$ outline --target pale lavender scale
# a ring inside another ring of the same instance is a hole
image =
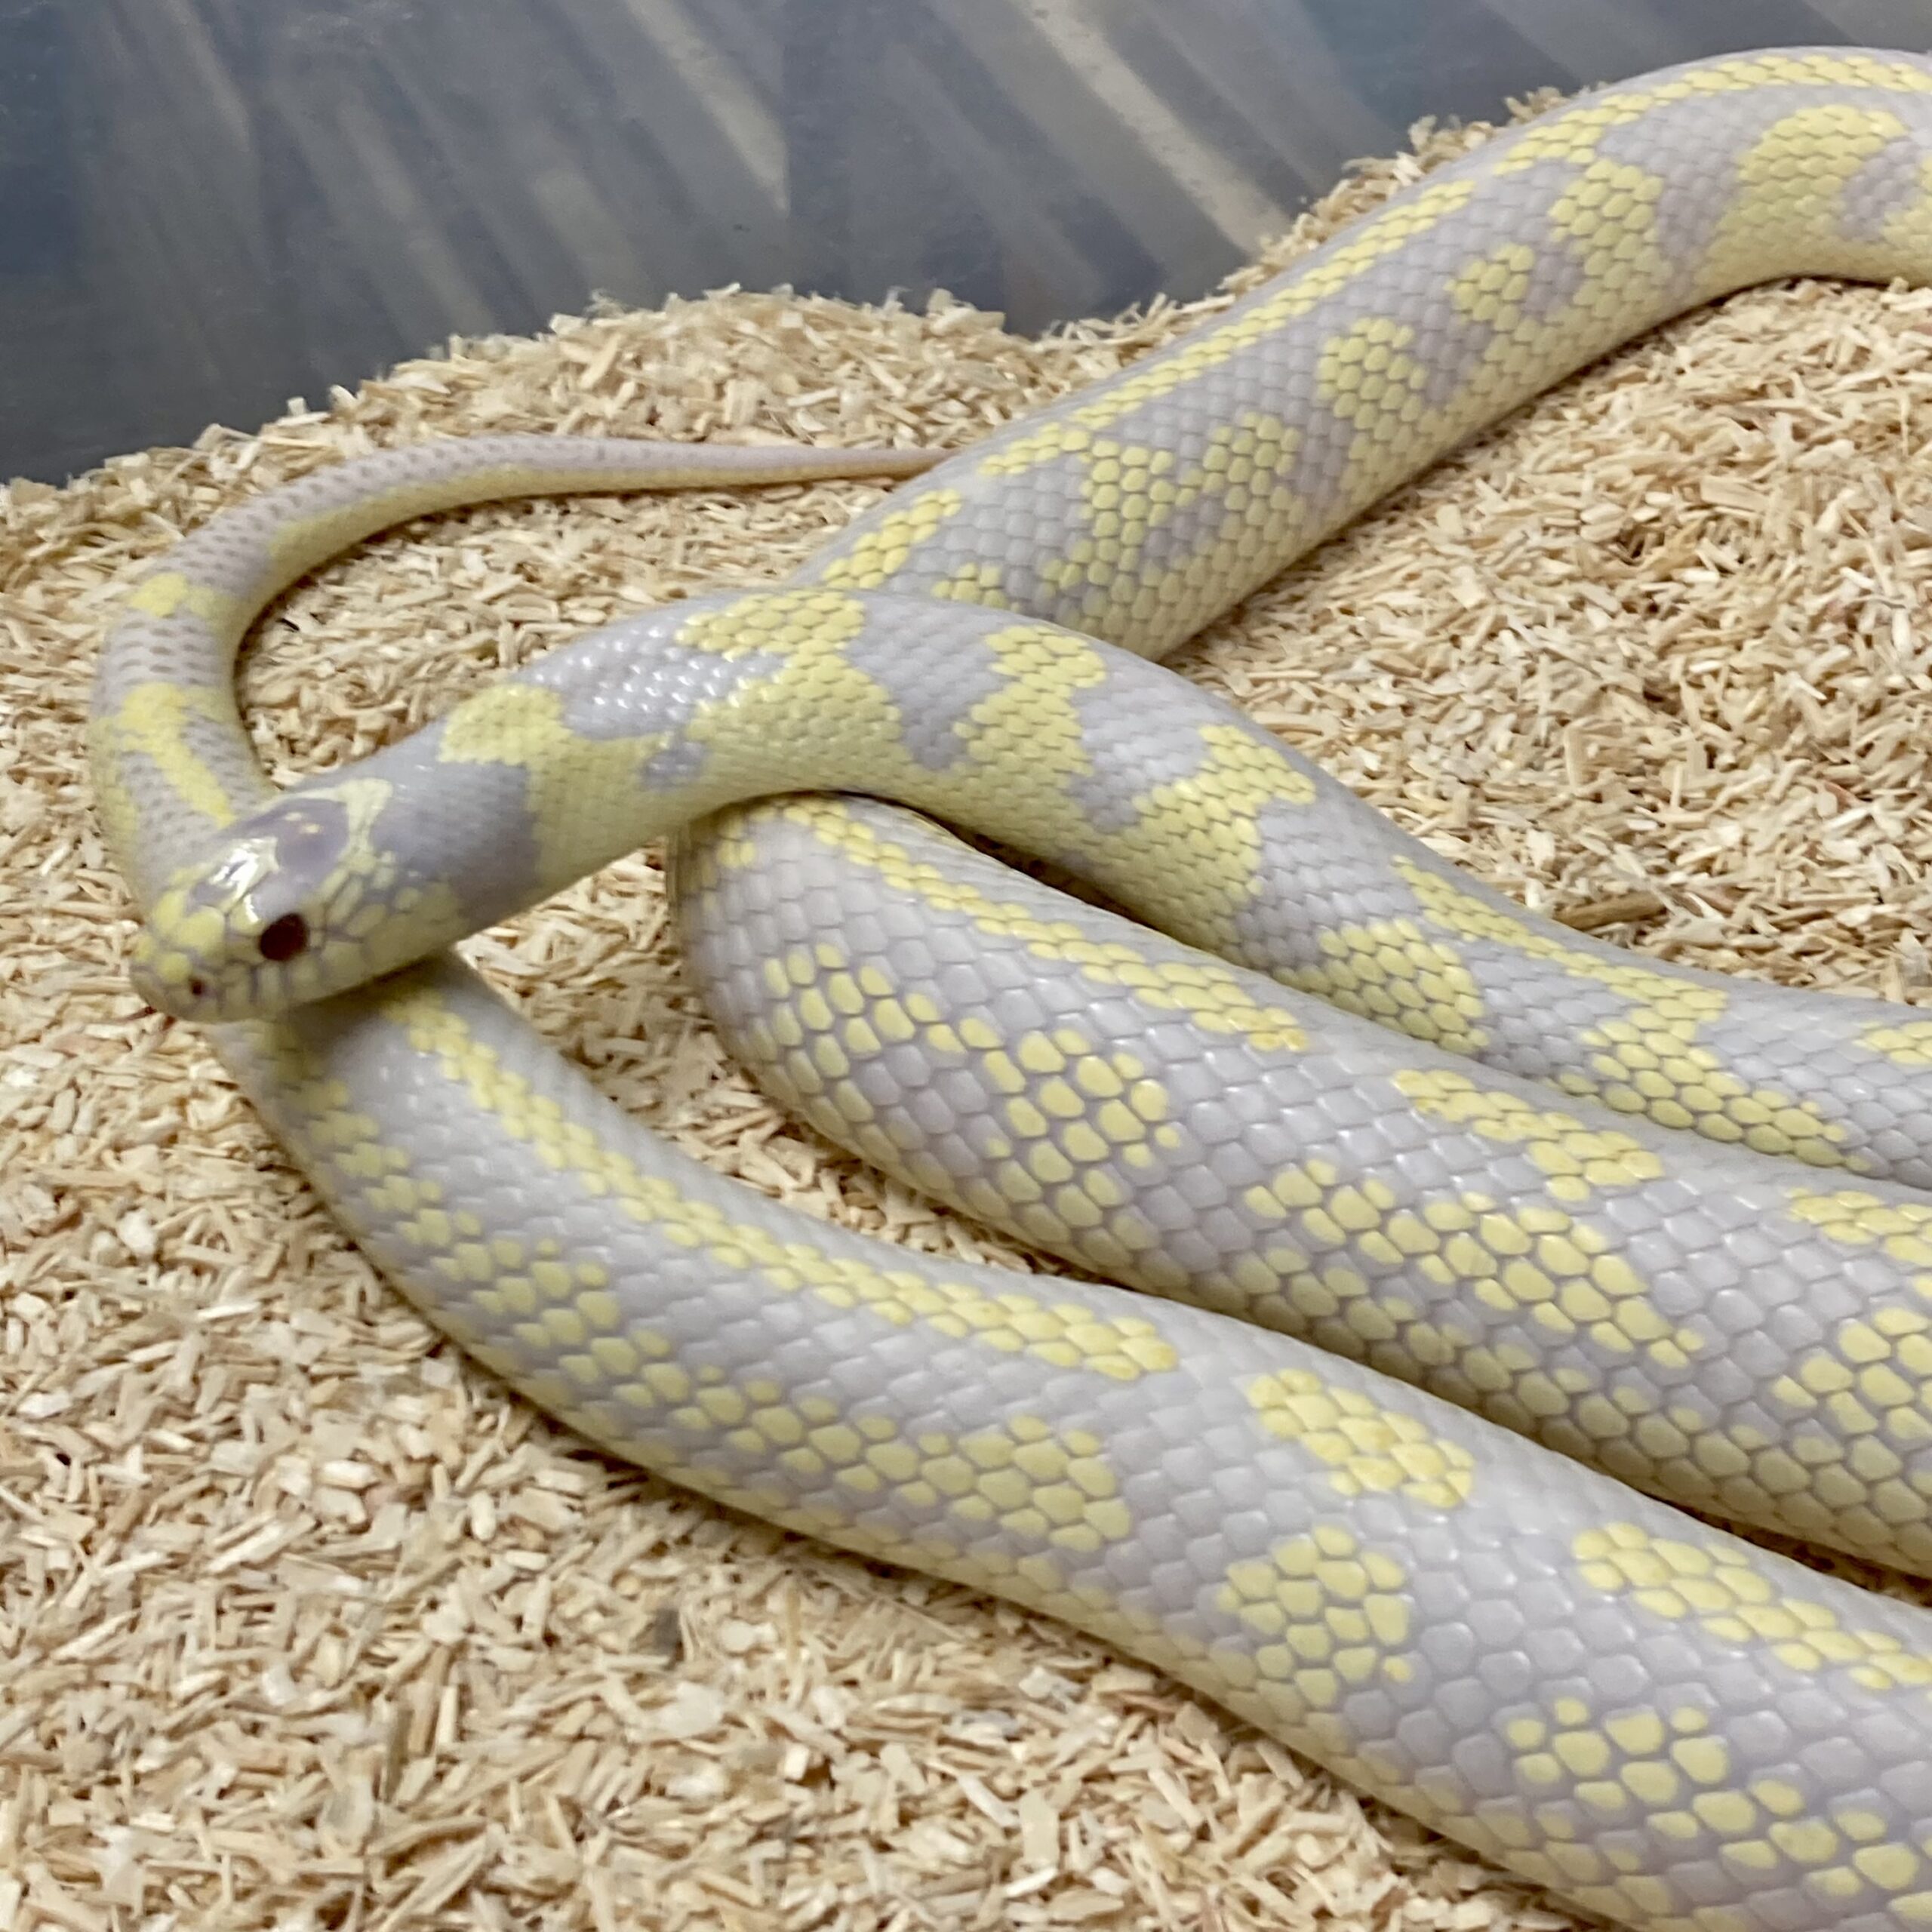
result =
[[[1350,795],[1331,777],[1297,760],[1297,768],[1315,779],[1318,801],[1310,806],[1286,801],[1266,804],[1254,817],[1257,847],[1254,889],[1217,951],[1257,971],[1287,974],[1324,968],[1331,961],[1322,936],[1398,920],[1415,921],[1419,910],[1413,890],[1392,868],[1389,860],[1406,842],[1390,823]]]
[[[1112,835],[1129,829],[1148,817],[1148,794],[1198,776],[1213,757],[1213,749],[1202,732],[1177,731],[1140,706],[1141,729],[1111,682],[1072,694],[1069,706],[1080,720],[1088,749],[1087,769],[1075,776],[1065,788],[1086,822],[1098,834]],[[1278,752],[1278,741],[1269,740],[1269,752]]]
[[[586,741],[614,743],[665,733],[672,741],[652,751],[635,770],[635,781],[645,789],[667,796],[694,791],[712,775],[719,759],[712,746],[688,734],[688,726],[701,715],[727,706],[740,694],[783,674],[787,661],[778,654],[750,651],[731,656],[688,648],[657,613],[594,634],[597,648],[580,663],[564,666],[563,654],[540,660],[531,673],[533,685],[546,681],[539,675],[546,663],[558,666],[552,683],[565,697],[561,722]],[[606,810],[613,821],[623,816],[628,800],[613,798]]]
[[[178,611],[165,617],[140,612],[123,618],[118,627],[122,648],[103,659],[95,698],[97,712],[120,708],[137,685],[164,682],[185,691],[205,692],[226,709],[234,702],[226,672],[226,659],[207,620],[190,611]]]
[[[1749,1089],[1805,1107],[1835,1135],[1831,1146],[1851,1178],[1875,1167],[1906,1187],[1932,1187],[1932,1137],[1927,1137],[1921,1078],[1859,1046],[1855,1035],[1877,1022],[1854,1006],[1820,1006],[1816,993],[1761,983],[1726,980],[1647,959],[1642,964],[1668,981],[1723,986],[1729,1004],[1722,1014],[1697,1025],[1694,1046]],[[1543,1081],[1574,1081],[1591,1095],[1628,1082],[1607,1059],[1601,1029],[1628,1020],[1635,1002],[1627,992],[1498,942],[1444,934],[1481,989],[1485,1042],[1471,1055],[1484,1066]]]
[[[1753,981],[1740,998],[1734,982],[1734,1006],[1698,1028],[1697,1041],[1740,1079],[1755,1089],[1792,1094],[1842,1132],[1835,1151],[1857,1164],[1839,1180],[1855,1186],[1860,1168],[1872,1166],[1914,1188],[1932,1189],[1932,1137],[1927,1133],[1925,1069],[1899,1065],[1860,1039],[1863,1032],[1903,1017],[1882,1003],[1861,1001],[1821,1014],[1811,993]],[[1808,1177],[1820,1188],[1835,1184],[1829,1171]]]
[[[236,744],[232,725],[218,715],[206,716],[191,709],[179,719],[179,739],[203,767],[217,778],[231,807],[240,814],[265,804],[275,795],[245,747]],[[183,809],[180,795],[169,787],[165,775],[151,767],[145,757],[137,757],[126,765],[124,773],[138,793],[151,793],[149,803],[156,813],[171,814]]]
[[[288,485],[258,500],[237,506],[232,523],[226,516],[190,535],[167,561],[165,568],[177,570],[190,581],[240,601],[254,598],[275,577],[273,545],[278,533],[293,517],[338,503],[353,503],[365,494],[372,481],[381,488],[381,479],[364,477],[354,491],[347,488],[340,466],[333,465],[294,485]]]
[[[1449,275],[1492,247],[1531,235],[1540,260],[1530,312],[1542,320],[1574,305],[1577,270],[1540,217],[1581,171],[1574,162],[1541,162],[1511,176],[1507,213],[1478,201],[1465,215],[1404,242],[1378,264],[1371,293],[1347,288],[1282,327],[1238,361],[1192,379],[1184,405],[1164,395],[1108,423],[1100,434],[1174,451],[1183,467],[1203,445],[1202,423],[1235,420],[1257,407],[1292,422],[1301,438],[1290,481],[1300,501],[1217,601],[1204,589],[1124,642],[1158,656],[1194,627],[1219,614],[1359,507],[1340,485],[1358,445],[1355,428],[1323,404],[1311,380],[1315,351],[1349,321],[1397,311],[1416,326],[1430,397],[1446,402],[1490,403],[1489,384],[1468,380],[1495,332],[1456,311],[1444,293]],[[1652,313],[1586,318],[1552,366],[1537,371],[1539,388],[1690,300],[1718,291],[1699,286],[1698,270],[1732,192],[1737,160],[1767,128],[1795,109],[1843,99],[1842,88],[1789,86],[1660,105],[1631,128],[1605,131],[1601,149],[1666,178],[1656,208],[1661,252],[1675,269]],[[894,573],[894,589],[931,589],[968,558],[1001,561],[1008,599],[1036,614],[1091,629],[1112,605],[1082,589],[1063,591],[1034,574],[1038,559],[1060,557],[1086,528],[1076,493],[1082,466],[1062,458],[1022,475],[987,477],[976,462],[1087,400],[1079,397],[994,436],[932,480],[964,494],[968,501]],[[1208,500],[1149,536],[1143,574],[1149,579],[1193,556],[1217,520]],[[1509,137],[1431,177],[1432,183],[1493,175],[1515,144]],[[808,579],[849,549],[884,512],[858,519],[808,568]],[[1889,94],[1884,104],[1909,122],[1932,122],[1922,102]],[[1243,300],[1220,325],[1270,295],[1297,272]],[[1417,438],[1410,466],[1419,468],[1437,452],[1435,441]],[[1521,369],[1495,379],[1517,389],[1526,381]],[[1143,360],[1140,372],[1157,366],[1171,350]],[[1913,150],[1922,154],[1926,134],[1915,128]]]
[[[1555,244],[1546,229],[1540,236],[1534,228],[1516,229],[1514,224],[1501,224],[1494,232],[1484,235],[1481,249],[1472,251],[1471,259],[1508,248],[1513,255],[1527,245],[1531,257],[1520,300],[1521,313],[1530,322],[1545,327],[1564,318],[1575,305],[1585,284],[1584,264],[1574,251]],[[1576,177],[1575,164],[1546,159],[1533,164],[1512,179],[1525,184],[1548,220],[1548,211]]]
[[[680,734],[702,712],[726,704],[741,691],[783,674],[788,661],[783,654],[749,648],[729,654],[694,647],[685,639],[688,608],[677,606],[617,621],[573,642],[568,650],[547,654],[516,674],[512,683],[553,692],[561,700],[561,720],[571,732],[594,743]],[[719,601],[708,600],[714,614]]]
[[[915,761],[935,772],[953,770],[969,754],[969,728],[975,709],[1011,686],[1012,677],[982,634],[968,635],[945,604],[934,601],[929,617],[917,617],[898,608],[872,618],[841,654],[844,662],[872,679],[896,704],[902,747]],[[945,638],[944,654],[907,648],[921,632]]]
[[[528,802],[525,774],[513,766],[464,761],[440,764],[435,773],[438,795],[447,808],[428,822],[417,819],[406,795],[389,801],[376,814],[371,826],[371,845],[391,860],[393,872],[383,896],[391,900],[404,892],[425,895],[446,888],[458,893],[475,930],[509,916],[541,895],[544,884],[541,848]],[[469,841],[460,829],[474,823],[491,826],[491,865],[483,872],[462,863]]]
[[[1469,1056],[1488,1067],[1554,1084],[1571,1079],[1589,1094],[1624,1081],[1606,1065],[1603,1027],[1627,1020],[1636,1001],[1626,986],[1580,968],[1587,961],[1612,974],[1639,968],[1665,983],[1721,993],[1723,1010],[1697,1026],[1694,1042],[1746,1085],[1804,1105],[1838,1133],[1838,1153],[1913,1187],[1932,1186],[1932,1137],[1927,1136],[1918,1070],[1895,1065],[1859,1040],[1884,1011],[1848,1001],[1821,1003],[1816,992],[1737,980],[1627,952],[1526,913],[1505,896],[1407,842],[1380,816],[1326,779],[1319,826],[1293,808],[1269,806],[1258,817],[1262,847],[1255,891],[1223,951],[1254,969],[1288,977],[1332,966],[1321,934],[1400,920],[1452,952],[1478,988],[1481,1010],[1468,1022],[1482,1037]],[[1412,863],[1540,938],[1555,938],[1576,966],[1437,924],[1389,860],[1404,851]]]
[[[1400,313],[1424,340],[1425,397],[1441,405],[1455,398],[1497,336],[1494,328],[1459,312],[1444,291],[1445,280],[1470,253],[1466,236],[1454,230],[1414,237],[1383,260],[1373,281],[1348,286],[1281,325],[1235,360],[1192,379],[1184,405],[1171,395],[1158,395],[1094,429],[1109,445],[1164,451],[1173,457],[1168,481],[1188,477],[1211,443],[1210,426],[1260,415],[1292,423],[1297,438],[1280,479],[1298,500],[1247,561],[1247,575],[1174,603],[1167,642],[1177,641],[1272,574],[1291,550],[1305,548],[1352,512],[1355,502],[1341,487],[1358,453],[1361,432],[1321,398],[1312,375],[1324,345],[1352,324]],[[991,438],[928,483],[958,491],[967,500],[893,575],[894,591],[929,590],[951,576],[961,558],[986,558],[1002,565],[1001,588],[1008,601],[1034,614],[1127,641],[1104,621],[1110,593],[1081,586],[1066,589],[1037,574],[1089,533],[1091,514],[1080,493],[1086,464],[1061,457],[1020,473],[989,472],[986,462],[1052,416],[1077,413],[1084,399],[1079,398]],[[1151,586],[1204,556],[1229,523],[1230,512],[1220,496],[1208,491],[1192,506],[1174,509],[1149,531],[1131,576]],[[817,579],[884,511],[857,521],[807,568],[806,580]],[[1274,285],[1238,303],[1217,326],[1223,327],[1274,294]],[[1137,365],[1143,373],[1166,358],[1156,355]]]
[[[1887,223],[1916,206],[1926,195],[1924,140],[1920,136],[1908,134],[1894,139],[1869,158],[1847,182],[1842,192],[1841,222],[1847,240],[1873,245],[1883,240]]]

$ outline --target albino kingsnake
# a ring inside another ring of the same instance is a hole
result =
[[[1016,1599],[1103,1635],[1496,1862],[1617,1921],[1706,1932],[1932,1925],[1932,1617],[1766,1554],[1626,1487],[1932,1574],[1932,1019],[1650,964],[1531,916],[1430,854],[1242,718],[1149,664],[1468,434],[1639,331],[1747,283],[1791,273],[1932,280],[1932,60],[1827,49],[1755,54],[1669,71],[1572,103],[1431,175],[1177,344],[945,461],[860,518],[782,591],[700,598],[583,639],[365,763],[274,795],[235,709],[232,659],[254,614],[315,562],[405,517],[509,494],[919,471],[922,455],[691,448],[535,435],[430,442],[343,463],[217,516],[127,595],[99,670],[93,761],[104,822],[147,919],[134,971],[156,1004],[211,1023],[214,1046],[352,1235],[432,1320],[531,1398],[614,1453],[771,1521]],[[802,1116],[915,1186],[1140,1294],[945,1262],[840,1232],[704,1171],[627,1121],[446,954],[356,992],[648,839],[677,832],[673,880],[691,967],[733,1048]],[[808,798],[710,814],[735,800],[820,787],[890,796],[1078,872],[1172,940],[1040,887],[888,804]]]

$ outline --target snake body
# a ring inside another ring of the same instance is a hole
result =
[[[1540,921],[1428,854],[1256,728],[1149,664],[1390,488],[1522,399],[1668,315],[1780,273],[1932,279],[1932,62],[1901,54],[1800,49],[1672,69],[1556,110],[1424,180],[1177,345],[955,457],[721,451],[534,436],[440,442],[355,460],[217,516],[131,589],[102,657],[93,751],[103,821],[146,916],[136,977],[158,1005],[208,1023],[215,1048],[353,1237],[433,1321],[532,1399],[612,1451],[764,1518],[1044,1610],[1149,1660],[1487,1857],[1613,1919],[1665,1932],[1876,1932],[1932,1923],[1932,1620],[1708,1528],[1673,1502],[1932,1574],[1932,1026],[1896,1008],[1734,983],[1645,961]],[[700,598],[581,639],[364,764],[274,793],[235,713],[232,660],[256,612],[314,562],[405,516],[511,494],[921,471],[780,590]],[[622,1116],[440,948],[646,838],[669,835],[687,952],[727,1037],[773,1091],[842,1143],[917,1186],[1122,1287],[1018,1276],[884,1247],[781,1208],[688,1161]],[[892,804],[771,795],[823,788],[898,799],[1071,869],[1169,936],[1047,890]]]

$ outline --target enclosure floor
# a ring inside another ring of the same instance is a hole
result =
[[[1153,1927],[1189,1932],[1475,1932],[1574,1923],[1144,1671],[1032,1617],[755,1527],[589,1454],[439,1343],[336,1233],[196,1039],[144,1009],[122,982],[129,912],[90,817],[82,718],[95,646],[128,574],[223,504],[358,451],[484,429],[590,429],[683,438],[955,445],[1169,339],[1227,298],[1029,342],[956,305],[920,314],[738,294],[560,322],[543,339],[469,342],[266,429],[124,457],[63,490],[26,483],[0,497],[0,1927],[686,1928]],[[1664,957],[1926,1003],[1932,897],[1932,295],[1804,284],[1749,294],[1641,343],[1529,410],[1258,597],[1181,661],[1434,845],[1515,895]],[[529,504],[441,518],[374,543],[297,588],[262,628],[245,682],[265,753],[283,776],[368,752],[496,672],[618,614],[715,586],[781,577],[877,492],[838,487]],[[660,873],[652,857],[620,865],[473,949],[488,975],[609,1093],[721,1168],[834,1218],[931,1250],[1020,1258],[826,1152],[725,1064],[666,943]],[[1376,166],[1320,205],[1267,260],[1278,265],[1419,170],[1414,156]],[[1432,164],[1481,134],[1426,140]]]

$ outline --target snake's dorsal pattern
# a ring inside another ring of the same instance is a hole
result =
[[[1144,1656],[1498,1863],[1611,1918],[1662,1932],[1897,1932],[1932,1922],[1932,1617],[1761,1552],[1528,1440],[1534,1435],[1652,1489],[1923,1571],[1932,1569],[1932,1208],[1924,1131],[1930,1022],[1667,970],[1544,926],[1406,841],[1250,726],[1091,640],[1157,657],[1444,448],[1665,315],[1781,272],[1932,279],[1932,61],[1824,50],[1742,56],[1650,77],[1556,111],[1426,180],[1174,347],[942,464],[859,521],[786,590],[700,600],[583,641],[374,761],[273,797],[235,713],[231,660],[255,611],[313,561],[405,515],[518,491],[920,470],[921,457],[700,451],[534,437],[429,445],[343,466],[217,518],[132,589],[103,658],[94,742],[103,818],[148,918],[142,983],[171,1010],[214,1020],[217,1048],[347,1228],[420,1308],[521,1390],[613,1451],[777,1523],[1014,1598]],[[872,787],[1077,865],[1215,958],[1048,892],[886,804],[791,801],[709,820],[676,852],[683,919],[708,995],[762,1078],[862,1153],[1091,1269],[1208,1306],[940,1262],[833,1230],[706,1173],[612,1109],[445,954],[337,993],[761,783]]]
[[[998,868],[958,851],[920,878],[894,843],[866,843],[857,819],[817,804],[728,836],[685,903],[691,955],[743,1057],[805,1116],[911,1183],[1112,1280],[1178,1296],[1358,1356],[1670,1500],[1921,1571],[1932,1570],[1932,1447],[1921,1438],[1932,1318],[1924,1199],[1894,1183],[1824,1186],[1795,1164],[1637,1121],[1583,1120],[1558,1094],[1083,908],[1015,903]],[[402,966],[734,800],[846,784],[885,793],[1073,867],[1160,930],[1211,946],[1247,927],[1250,951],[1293,931],[1281,874],[1312,851],[1339,881],[1377,815],[1236,712],[1140,660],[1056,627],[968,605],[819,589],[700,599],[598,632],[491,688],[349,773],[303,784],[235,826],[216,858],[177,877],[157,899],[136,970],[157,999],[219,1019],[325,996]],[[1870,1003],[1817,998],[1820,1023],[1873,1024]],[[1387,863],[1381,851],[1356,862],[1355,894],[1372,899]],[[263,939],[294,921],[306,943],[285,960]],[[1748,1035],[1757,989],[1739,986],[1736,1023]]]

